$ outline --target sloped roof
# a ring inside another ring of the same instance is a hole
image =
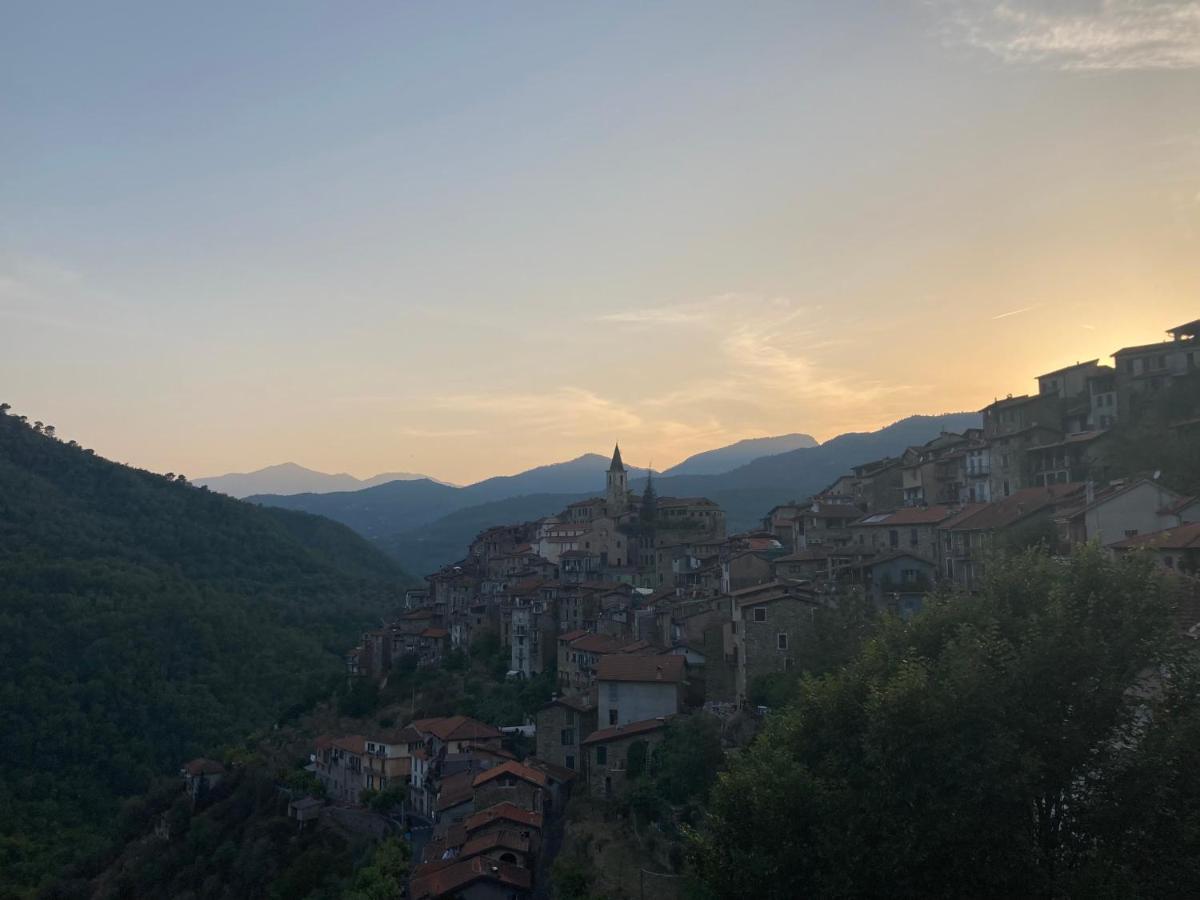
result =
[[[366,738],[361,735],[350,735],[334,739],[331,744],[335,747],[357,755],[362,755],[365,751]]]
[[[474,813],[465,820],[465,827],[468,834],[486,826],[498,820],[510,821],[527,827],[542,828],[543,822],[543,817],[541,813],[526,810],[513,803],[505,801]]]
[[[585,652],[594,653],[616,653],[622,646],[619,641],[607,635],[589,633],[570,642],[571,648]]]
[[[442,811],[457,806],[473,798],[473,787],[474,773],[470,771],[463,771],[442,779],[437,798],[436,809]]]
[[[418,720],[411,723],[411,727],[422,733],[431,733],[443,741],[458,740],[476,740],[494,738],[499,738],[501,734],[498,729],[469,717],[460,715],[456,716]]]
[[[502,828],[484,835],[471,838],[463,844],[459,856],[465,859],[492,850],[501,848],[515,850],[524,853],[529,853],[531,846],[530,838],[513,829]]]
[[[591,745],[653,732],[666,727],[666,718],[657,718],[595,731],[582,741],[583,745]]]
[[[557,640],[570,642],[591,633],[584,629],[575,629],[558,635]]]
[[[449,631],[442,628],[431,627],[425,629],[420,633],[419,637],[434,639],[443,639],[449,637]]]
[[[549,779],[560,782],[566,782],[574,780],[579,776],[576,771],[549,762],[536,757],[527,757],[526,764],[545,773]]]
[[[188,776],[193,777],[204,775],[210,775],[223,774],[225,771],[224,767],[220,762],[205,758],[197,758],[188,762],[182,767],[182,771]]]
[[[670,683],[681,683],[685,677],[685,659],[681,656],[645,656],[620,654],[602,656],[597,669],[597,677],[598,681],[649,683],[661,682]]]
[[[1154,532],[1130,537],[1111,545],[1117,549],[1143,549],[1166,550],[1200,549],[1200,523],[1190,523]]]
[[[424,741],[422,736],[411,724],[402,727],[385,729],[368,736],[371,741],[389,745],[399,744],[418,743]]]
[[[532,873],[527,869],[477,856],[454,863],[429,874],[414,878],[410,887],[410,896],[415,900],[429,900],[458,892],[476,881],[485,880],[493,881],[528,892],[532,885]]]
[[[1040,487],[1035,487],[1018,490],[1002,500],[966,507],[961,513],[942,523],[940,527],[947,530],[991,530],[1010,526],[1029,516],[1075,496],[1085,489],[1082,483],[1066,483]]]
[[[594,708],[588,702],[586,698],[573,696],[563,696],[561,697],[555,697],[541,707],[541,709],[546,709],[555,705],[561,705],[569,708],[575,711],[583,713],[591,712]]]
[[[955,511],[947,506],[940,505],[925,507],[906,507],[887,512],[876,513],[865,517],[856,523],[856,527],[889,527],[934,524],[941,522],[951,517]]]
[[[548,782],[545,773],[529,767],[515,761],[508,761],[501,765],[486,770],[476,775],[472,784],[476,788],[500,777],[510,775],[544,788]]]

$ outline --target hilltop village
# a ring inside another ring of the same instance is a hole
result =
[[[309,798],[292,803],[296,819],[318,818],[322,806],[355,807],[366,796],[403,786],[394,812],[421,840],[415,844],[410,896],[524,897],[536,893],[557,840],[549,839],[570,795],[616,799],[673,722],[695,714],[760,717],[755,690],[761,679],[804,669],[801,638],[817,610],[837,606],[852,597],[902,617],[920,610],[928,593],[946,585],[970,591],[984,578],[991,554],[1043,542],[1062,552],[1075,544],[1094,541],[1111,552],[1148,551],[1164,569],[1191,578],[1200,568],[1200,499],[1168,489],[1156,472],[1123,472],[1120,426],[1161,414],[1168,387],[1194,384],[1200,365],[1200,320],[1170,329],[1168,341],[1116,350],[1112,367],[1094,359],[1037,376],[1037,393],[1001,398],[981,410],[981,427],[939,435],[899,456],[860,462],[813,497],[785,500],[765,512],[758,530],[728,535],[722,509],[708,498],[658,496],[652,476],[634,492],[618,446],[614,450],[603,493],[536,521],[490,527],[476,536],[462,559],[425,577],[428,586],[408,591],[398,619],[368,632],[347,657],[348,679],[383,681],[400,661],[430,670],[455,653],[469,653],[483,634],[497,635],[508,656],[508,680],[523,681],[555,672],[557,691],[529,722],[489,724],[464,716],[421,719],[359,735],[330,735],[317,741],[310,768],[325,787],[326,801]],[[1200,419],[1165,420],[1166,434],[1192,434]],[[508,748],[517,734],[534,750],[522,758]],[[1179,623],[1185,630],[1198,628],[1199,613]]]

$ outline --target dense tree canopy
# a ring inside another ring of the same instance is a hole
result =
[[[143,792],[154,774],[175,771],[183,761],[214,749],[325,693],[338,676],[341,657],[360,631],[390,611],[405,577],[394,565],[347,529],[313,516],[259,508],[169,478],[115,464],[34,430],[16,417],[0,414],[0,760],[0,885],[31,885],[79,856],[103,848],[118,798]]]
[[[981,595],[939,597],[909,623],[886,618],[848,667],[798,684],[794,706],[776,715],[750,750],[737,756],[714,789],[708,822],[693,844],[693,860],[707,892],[714,897],[885,896],[1062,896],[1080,893],[1120,896],[1194,893],[1199,886],[1197,710],[1189,656],[1173,654],[1165,589],[1144,560],[1109,560],[1092,548],[1063,561],[1031,550],[994,569]]]

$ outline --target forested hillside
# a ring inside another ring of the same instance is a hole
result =
[[[256,507],[163,476],[113,463],[43,433],[0,408],[0,760],[0,896],[29,887],[74,859],[101,848],[119,797],[141,792],[154,774],[174,771],[182,762],[273,721],[285,711],[326,694],[359,630],[391,611],[407,578],[399,568],[347,528],[310,515]]]

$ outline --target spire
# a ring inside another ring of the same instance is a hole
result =
[[[609,470],[611,472],[624,472],[625,470],[623,465],[619,448],[619,444],[616,443],[612,460]]]
[[[647,481],[643,494],[640,512],[641,519],[645,522],[651,523],[655,520],[657,511],[657,495],[653,483],[653,472],[652,465],[647,474]]]

